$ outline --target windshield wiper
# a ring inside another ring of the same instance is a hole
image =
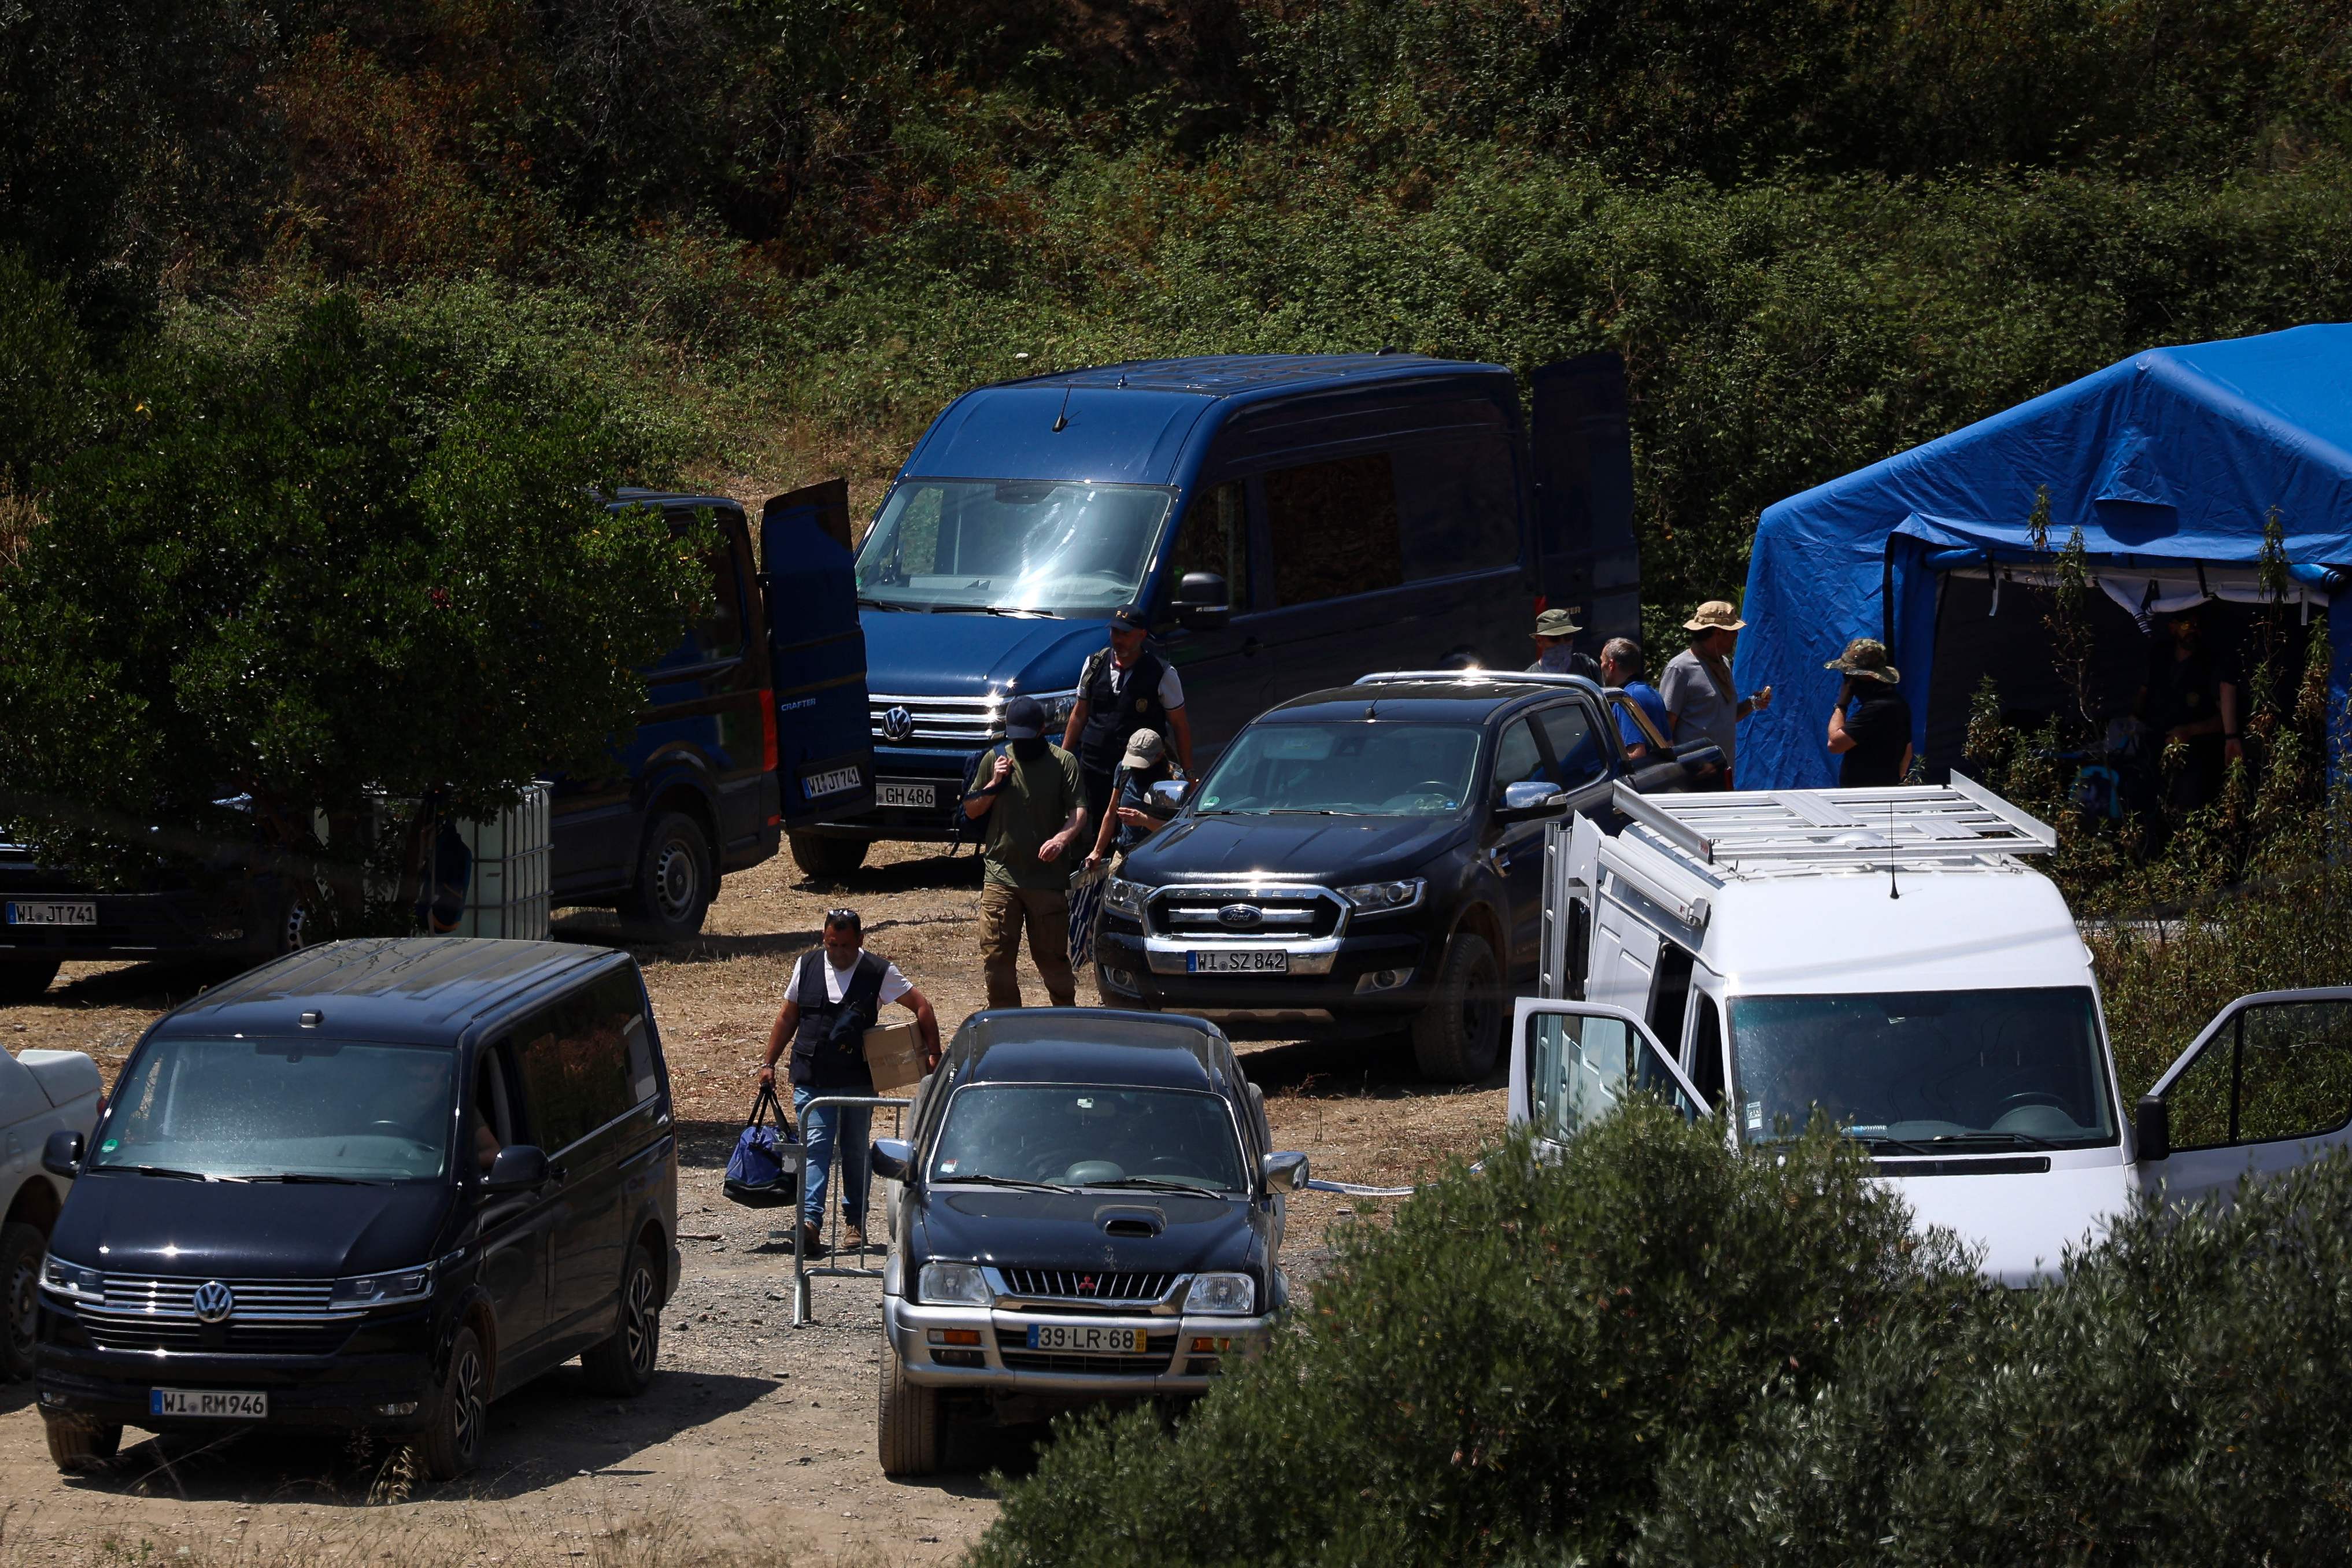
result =
[[[335,1174],[314,1173],[285,1173],[274,1176],[252,1178],[257,1180],[271,1180],[285,1184],[316,1184],[378,1186],[391,1184],[386,1181],[380,1179],[365,1179]]]
[[[889,611],[904,612],[908,607],[899,604],[860,595],[855,602],[860,607],[869,607]]]
[[[215,1176],[205,1173],[152,1165],[138,1164],[136,1165],[103,1167],[100,1168],[127,1169],[142,1175],[165,1178],[199,1181],[240,1181],[246,1178],[225,1176]]]
[[[2032,1135],[2009,1130],[1989,1129],[1960,1133],[1937,1135],[1929,1142],[1935,1144],[1947,1147],[1975,1142],[1996,1142],[2041,1150],[2061,1149],[2063,1145]]]
[[[1198,1195],[1222,1195],[1225,1190],[1164,1179],[1149,1177],[1125,1177],[1115,1180],[1084,1183],[1087,1187],[1102,1188],[1125,1188],[1178,1193]]]
[[[933,1177],[933,1184],[963,1184],[996,1186],[1017,1190],[1064,1193],[1071,1191],[1070,1187],[1043,1182],[986,1174],[956,1174]]]
[[[1883,1150],[1903,1154],[1927,1155],[1934,1153],[1935,1150],[1919,1142],[1869,1134],[1859,1139],[1874,1153]]]

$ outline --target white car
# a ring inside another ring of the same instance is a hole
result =
[[[30,1049],[13,1056],[0,1051],[0,1381],[12,1381],[30,1375],[38,1298],[38,1279],[50,1231],[61,1206],[69,1181],[43,1170],[42,1151],[52,1132],[68,1131],[89,1136],[101,1105],[101,1078],[95,1061],[81,1052]]]

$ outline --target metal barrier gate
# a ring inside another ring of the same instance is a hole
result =
[[[883,1268],[862,1267],[866,1251],[877,1250],[887,1254],[888,1241],[887,1226],[878,1247],[873,1240],[872,1215],[875,1183],[870,1172],[860,1226],[869,1240],[856,1251],[861,1266],[851,1267],[831,1264],[811,1267],[805,1250],[805,1233],[797,1204],[791,1230],[793,1267],[793,1327],[803,1326],[812,1321],[809,1279],[818,1277],[882,1279]],[[845,1140],[835,1138],[825,1172],[827,1194],[820,1231],[834,1237],[826,1251],[829,1258],[840,1252],[842,1188],[835,1184],[843,1179],[839,1160]],[[796,1109],[802,1120],[800,1149],[805,1161],[805,1119],[809,1110],[828,1107],[856,1108],[900,1112],[914,1103],[911,1099],[850,1095],[820,1095]],[[890,1136],[902,1132],[901,1117],[894,1114]],[[805,1194],[808,1174],[804,1163],[802,1171],[802,1191]],[[866,1141],[869,1145],[876,1133],[869,1118]],[[772,1232],[772,1240],[784,1233]]]

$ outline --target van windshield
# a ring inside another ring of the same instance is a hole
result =
[[[1285,722],[1255,724],[1228,747],[1199,788],[1197,810],[1202,814],[1325,813],[1351,816],[1433,816],[1456,814],[1468,805],[1480,731],[1475,726],[1354,721],[1336,723]]]
[[[921,610],[1007,610],[1057,614],[1108,611],[1135,601],[1174,495],[1166,489],[1068,481],[951,480],[916,479],[903,482],[893,491],[860,547],[855,574],[860,599],[887,607]]]
[[[1752,1143],[1795,1136],[1818,1105],[1855,1138],[1885,1153],[2079,1146],[2113,1142],[2116,1137],[2095,1010],[2088,987],[1735,997],[1730,1008],[1735,1092],[1744,1137]]]
[[[933,1154],[929,1178],[935,1182],[1013,1183],[1082,1186],[1165,1185],[1216,1192],[1245,1191],[1243,1163],[1231,1114],[1220,1098],[1198,1091],[1074,1085],[979,1084],[959,1089],[950,1102]]]
[[[455,1053],[450,1047],[326,1040],[166,1038],[151,1042],[133,1074],[118,1088],[103,1139],[89,1162],[92,1169],[143,1169],[163,1174],[237,1179],[420,1180],[440,1177],[446,1168],[455,1117]]]

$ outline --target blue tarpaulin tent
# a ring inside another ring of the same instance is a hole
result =
[[[2256,573],[2267,518],[2276,510],[2290,567],[2287,598],[2305,622],[2325,613],[2334,652],[2331,688],[2339,747],[2352,660],[2352,325],[2328,324],[2143,353],[1956,432],[1775,504],[1763,513],[1750,563],[1736,676],[1741,692],[1774,686],[1774,706],[1741,724],[1737,773],[1740,787],[1817,787],[1836,782],[1823,731],[1841,677],[1822,668],[1855,636],[1886,640],[1915,711],[1915,742],[1934,777],[1954,765],[1976,677],[1990,669],[2030,686],[2036,659],[2049,686],[2042,624],[2015,594],[2002,619],[2001,584],[2043,581],[2029,523],[2041,489],[2049,491],[2049,548],[2059,550],[2078,527],[2109,618],[2103,644],[2138,642],[2130,615],[2211,600],[2245,605],[2268,598]],[[2103,656],[2118,670],[2134,656],[2111,646]]]

